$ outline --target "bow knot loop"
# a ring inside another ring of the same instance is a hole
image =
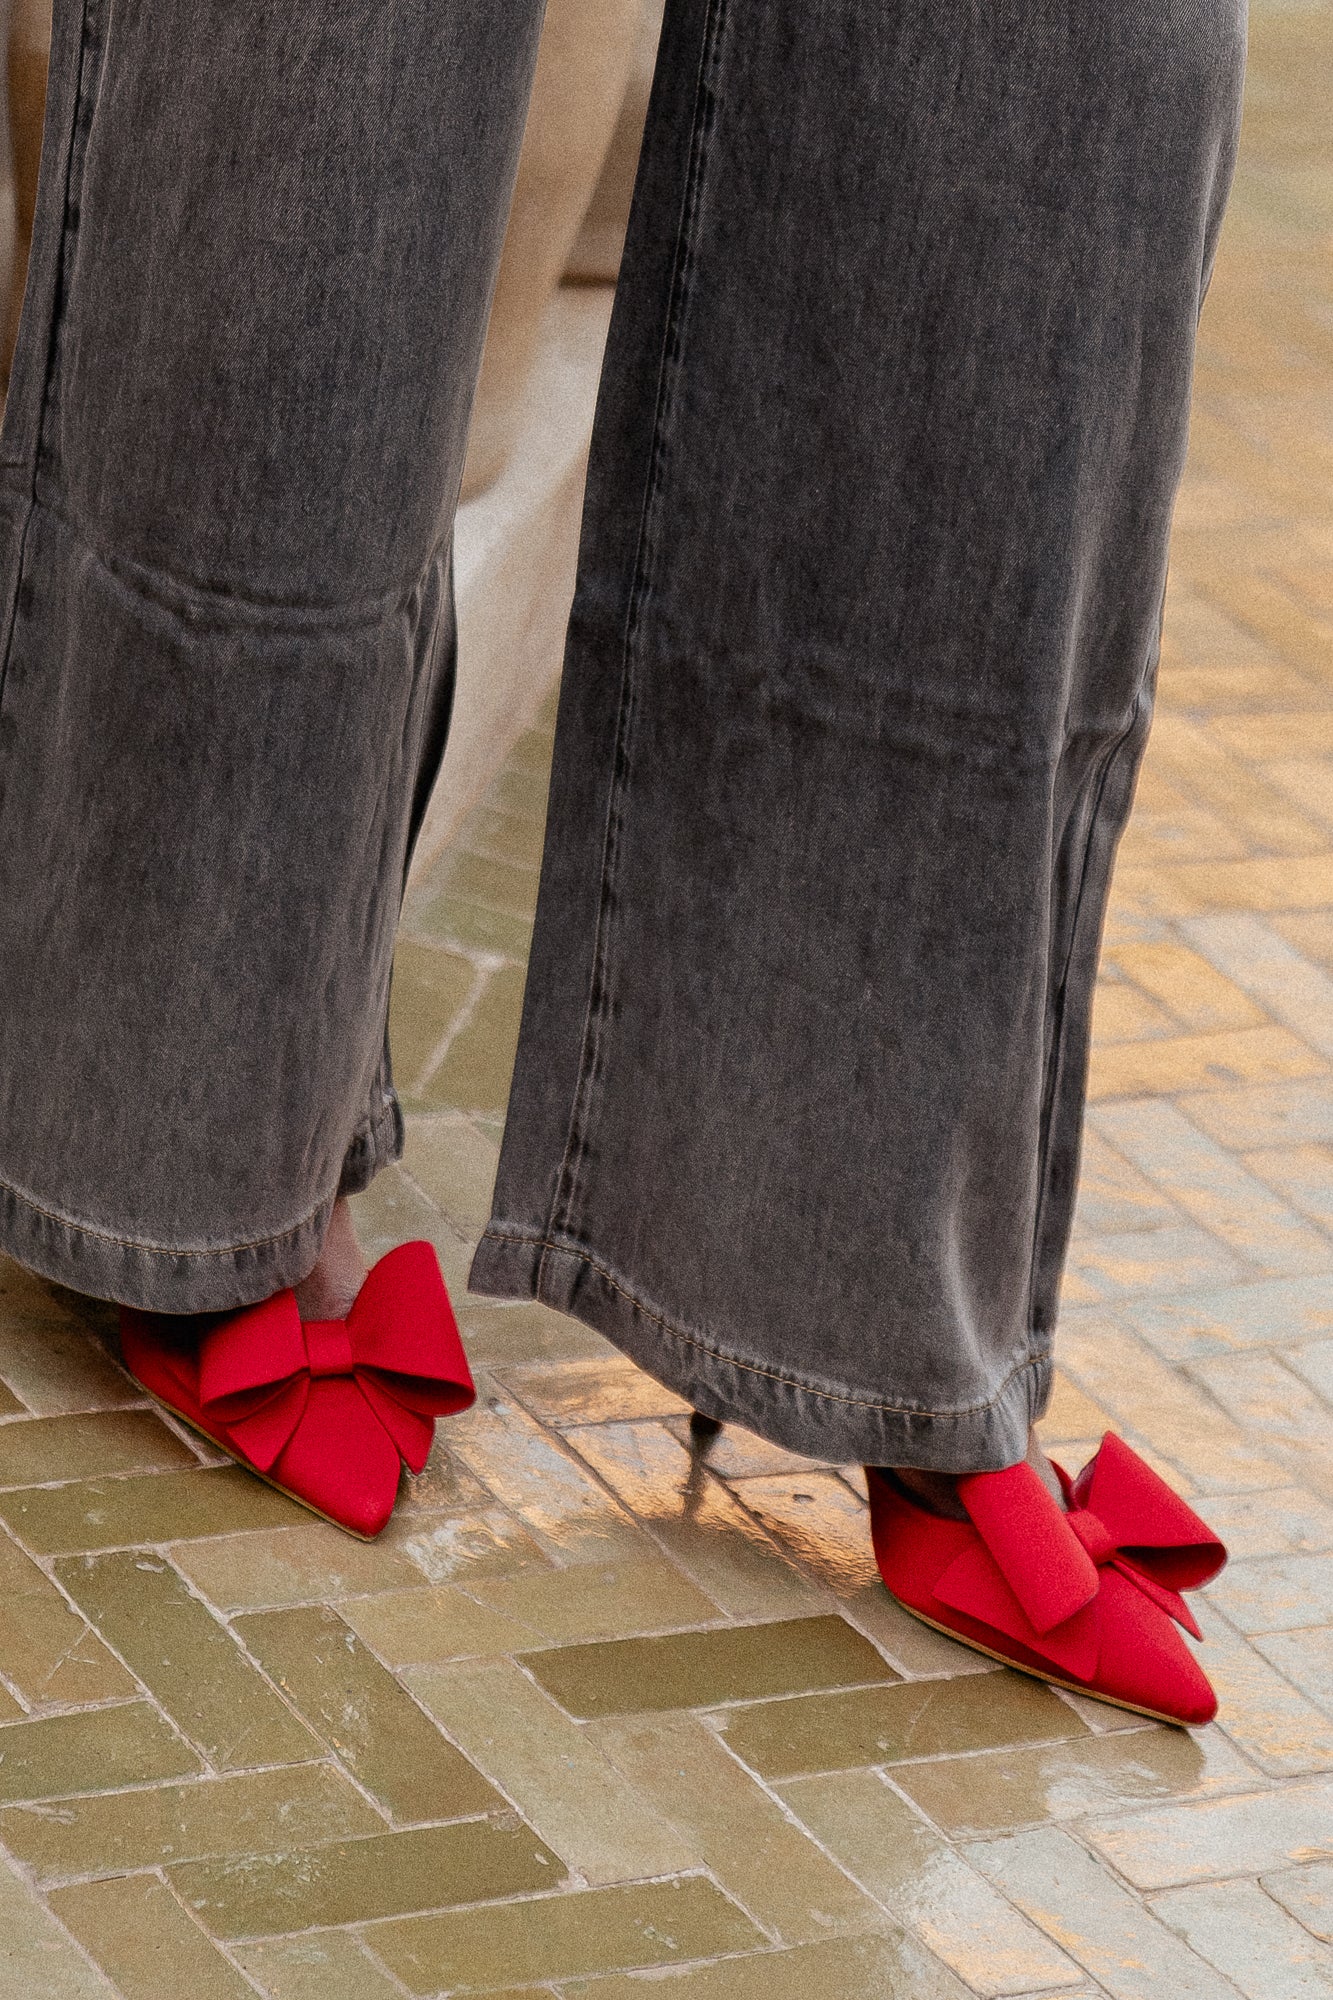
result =
[[[303,1323],[310,1375],[314,1380],[353,1375],[355,1366],[354,1346],[346,1323],[341,1320],[324,1320]]]
[[[1101,1567],[1112,1561],[1118,1553],[1117,1542],[1100,1518],[1087,1507],[1072,1507],[1066,1516],[1068,1526],[1080,1543],[1094,1565]]]

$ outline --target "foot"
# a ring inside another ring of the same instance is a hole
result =
[[[899,1482],[917,1501],[931,1512],[946,1518],[966,1520],[968,1515],[957,1494],[958,1479],[967,1475],[953,1475],[913,1468],[889,1468]],[[1061,1487],[1054,1469],[1037,1440],[1035,1431],[1030,1431],[1027,1460],[1060,1505],[1065,1504]]]
[[[294,1290],[302,1321],[344,1319],[361,1289],[367,1274],[367,1266],[358,1240],[349,1201],[341,1196],[335,1204],[319,1258],[310,1274]]]

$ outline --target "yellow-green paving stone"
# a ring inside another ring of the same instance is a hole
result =
[[[883,1936],[851,1938],[784,1950],[771,1950],[649,1975],[622,1974],[561,1983],[562,2000],[817,2000],[909,2000],[971,2000],[967,1989],[916,1940],[899,1932]],[[1072,2000],[1062,1993],[1050,2000]]]
[[[874,1771],[853,1771],[788,1783],[779,1794],[801,1822],[880,1904],[917,1933],[926,1946],[981,1995],[1026,1994],[1078,1980],[1078,1967],[992,1887]]]
[[[113,1791],[134,1784],[183,1776],[200,1768],[194,1751],[147,1702],[131,1702],[104,1708],[55,1715],[12,1723],[0,1728],[0,1802],[48,1799],[78,1792]]]
[[[351,1933],[332,1931],[286,1939],[244,1942],[230,1946],[231,1955],[270,2000],[402,2000],[402,1988],[378,1966]]]
[[[1258,1775],[1218,1730],[1197,1734],[1151,1723],[1029,1748],[1016,1745],[963,1759],[944,1757],[894,1765],[894,1780],[944,1832],[958,1839],[1139,1803],[1250,1789]]]
[[[308,1525],[226,1536],[180,1544],[170,1550],[172,1562],[210,1603],[224,1611],[257,1609],[340,1599],[348,1595],[390,1590],[395,1585],[420,1584],[418,1567],[398,1548],[358,1542],[337,1527],[312,1519]]]
[[[532,1644],[539,1636],[532,1628],[501,1612],[479,1603],[454,1586],[442,1585],[431,1588],[386,1591],[340,1604],[340,1614],[379,1658],[394,1669],[416,1665],[437,1665],[475,1655],[518,1651]]]
[[[34,1555],[52,1555],[154,1544],[304,1522],[309,1517],[304,1510],[239,1467],[226,1467],[188,1472],[89,1480],[49,1489],[30,1489],[0,1494],[0,1519]]]
[[[897,1680],[896,1674],[871,1644],[838,1617],[822,1617],[559,1648],[524,1656],[524,1666],[573,1716],[584,1718],[646,1710],[705,1707],[800,1691]]]
[[[164,1558],[142,1550],[68,1558],[55,1566],[60,1582],[184,1733],[221,1770],[308,1761],[323,1747],[240,1650],[234,1638]]]
[[[419,1094],[424,1104],[466,1111],[504,1111],[514,1060],[525,975],[519,967],[503,967],[490,975],[465,1026],[460,1029]]]
[[[174,1470],[199,1464],[192,1451],[150,1411],[120,1410],[33,1419],[20,1423],[0,1424],[0,1488],[31,1486],[59,1478],[74,1480],[108,1474],[148,1470]]]
[[[120,1877],[82,1884],[53,1892],[49,1902],[59,1918],[109,1976],[123,2000],[190,2000],[253,2000],[253,1990],[163,1884],[151,1877]]]
[[[471,996],[480,975],[471,961],[461,955],[401,938],[394,955],[389,1026],[389,1036],[396,1084],[409,1096]]]
[[[21,1402],[4,1383],[0,1380],[0,1417],[6,1417],[17,1414],[26,1414],[25,1407]]]
[[[31,1705],[56,1704],[78,1705],[131,1697],[138,1691],[132,1678],[36,1564],[0,1533],[0,1671]]]
[[[114,1988],[89,1962],[4,1856],[0,1854],[0,1993],[7,2000],[115,2000]]]
[[[504,1985],[570,1979],[582,1974],[631,1967],[661,1966],[753,1948],[764,1941],[753,1923],[706,1878],[693,1875],[679,1880],[590,1890],[511,1903],[502,1907],[457,1912],[380,1927],[373,1935],[373,1950],[413,1994],[466,1993]]]
[[[491,1786],[453,1745],[447,1742],[401,1685],[336,1613],[326,1607],[256,1614],[236,1620],[236,1629],[275,1682],[336,1751],[353,1776],[400,1822],[444,1820],[489,1810],[501,1803]]]
[[[468,1586],[483,1602],[510,1615],[551,1640],[613,1639],[623,1634],[700,1625],[719,1620],[719,1608],[671,1563],[658,1558],[609,1564],[582,1563],[565,1570],[500,1579],[477,1579]]]
[[[698,1849],[607,1762],[587,1735],[509,1660],[465,1668],[417,1669],[404,1676],[423,1703],[557,1853],[589,1882],[613,1882],[685,1871],[699,1864]]]
[[[592,1738],[658,1814],[673,1822],[695,1843],[704,1862],[721,1886],[781,1943],[800,1943],[839,1931],[873,1929],[883,1924],[884,1913],[729,1755],[710,1731],[693,1717],[674,1715],[592,1725]]]
[[[560,1885],[566,1873],[558,1857],[510,1813],[502,1820],[476,1820],[453,1825],[416,1829],[259,1855],[243,1855],[186,1863],[168,1872],[182,1899],[212,1934],[222,1938],[273,1935],[308,1928],[344,1925],[547,1890]]]
[[[44,1882],[162,1866],[215,1855],[275,1852],[342,1837],[383,1832],[383,1820],[370,1803],[333,1764],[324,1763],[139,1788],[133,1791],[62,1799],[57,1807],[12,1806],[0,1813],[0,1841]]]

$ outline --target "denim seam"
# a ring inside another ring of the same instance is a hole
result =
[[[1085,841],[1078,887],[1054,1004],[1055,1022],[1043,1108],[1038,1159],[1038,1200],[1034,1217],[1028,1287],[1028,1318],[1030,1326],[1034,1315],[1038,1269],[1049,1191],[1049,1153],[1066,1038],[1068,985],[1087,893],[1090,860],[1106,790],[1117,759],[1131,737],[1141,715],[1148,667],[1140,681],[1127,723],[1105,753],[1098,776],[1096,792]]]
[[[270,1235],[209,1248],[181,1248],[118,1235],[43,1206],[9,1182],[0,1177],[0,1189],[34,1214],[83,1236],[113,1244],[118,1247],[171,1258],[194,1258],[225,1257],[239,1251],[258,1249],[280,1242],[306,1228],[334,1197],[327,1194],[305,1215]]]
[[[856,1397],[814,1387],[793,1376],[723,1353],[651,1308],[616,1278],[610,1269],[588,1251],[535,1234],[487,1228],[482,1240],[539,1248],[538,1287],[544,1280],[548,1255],[561,1254],[576,1258],[631,1304],[636,1311],[674,1337],[721,1364],[784,1384],[804,1394],[826,1400],[898,1415],[941,1419],[974,1416],[992,1409],[1011,1383],[1029,1369],[1046,1364],[1046,1352],[1030,1352],[1014,1364],[991,1398],[972,1405],[940,1410]]]
[[[612,931],[616,879],[622,844],[634,703],[634,671],[638,656],[641,613],[649,592],[658,499],[662,489],[668,432],[678,380],[683,327],[690,306],[695,227],[714,123],[711,90],[727,14],[727,0],[709,0],[695,85],[689,166],[681,199],[669,299],[661,346],[649,462],[625,622],[615,751],[603,844],[599,900],[580,1056],[565,1147],[552,1201],[550,1229],[568,1226],[578,1198],[581,1173],[589,1151],[589,1137],[604,1047],[604,1030],[611,1013]]]
[[[100,78],[102,50],[99,10],[103,0],[83,0],[79,38],[78,70],[63,147],[63,181],[60,197],[60,232],[51,279],[48,315],[44,329],[45,355],[36,428],[29,454],[0,460],[5,469],[27,472],[27,491],[11,585],[4,609],[3,649],[0,653],[0,707],[4,698],[13,647],[17,608],[27,569],[29,535],[37,503],[37,488],[47,415],[53,393],[61,316],[67,296],[69,243],[77,230],[77,216],[71,222],[71,206],[76,207],[92,118],[92,105]],[[21,309],[19,335],[23,333]]]

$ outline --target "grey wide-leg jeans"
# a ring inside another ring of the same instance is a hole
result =
[[[479,1290],[542,1297],[594,1324],[702,1407],[818,1455],[966,1469],[1017,1459],[1048,1388],[1053,1302],[1075,1181],[1091,986],[1109,868],[1148,723],[1171,503],[1183,455],[1193,338],[1235,147],[1244,0],[763,0],[672,0],[599,408],[534,954],[496,1209],[473,1272]],[[394,927],[412,831],[441,754],[454,667],[447,553],[468,414],[539,26],[540,0],[346,0],[282,9],[234,0],[59,0],[34,255],[0,450],[0,1248],[76,1288],[159,1310],[207,1310],[263,1296],[310,1269],[337,1191],[362,1187],[402,1144],[383,1041]]]

